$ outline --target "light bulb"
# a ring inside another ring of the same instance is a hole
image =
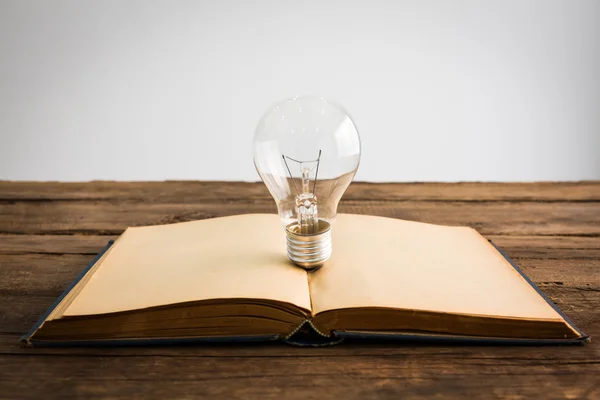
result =
[[[361,149],[357,128],[348,114],[341,106],[319,97],[301,96],[282,101],[268,109],[257,126],[254,138],[254,163],[259,174],[275,201],[287,238],[287,254],[292,262],[308,270],[322,266],[332,253],[331,231],[336,215],[339,201],[352,180],[359,165]]]

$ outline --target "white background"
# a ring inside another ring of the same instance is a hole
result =
[[[251,144],[254,128],[266,108],[277,100],[299,94],[318,94],[340,102],[350,111],[362,136],[363,156],[357,179],[375,181],[507,181],[600,179],[600,1],[501,0],[473,1],[169,1],[44,1],[0,0],[0,179],[29,180],[152,180],[175,179],[258,180],[252,163]]]

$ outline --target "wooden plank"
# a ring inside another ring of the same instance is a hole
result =
[[[523,258],[600,259],[600,237],[570,236],[530,236],[508,235],[490,235],[485,236],[508,253],[510,257]],[[40,235],[0,234],[0,254],[23,254],[28,253],[51,254],[78,254],[95,255],[103,248],[110,239],[115,239],[119,236],[101,235]]]
[[[11,234],[5,235],[0,234],[0,254],[23,254],[27,253],[48,254],[53,254],[57,255],[66,254],[74,254],[95,255],[106,245],[109,240],[117,238],[119,236],[101,235],[15,235]]]
[[[536,203],[479,202],[345,201],[339,207],[339,212],[375,215],[447,225],[465,225],[473,227],[483,234],[490,235],[508,234],[513,235],[573,235],[600,236],[600,202]],[[246,213],[272,213],[276,212],[274,203],[265,201],[192,204],[147,204],[96,202],[78,202],[54,201],[46,203],[19,202],[0,204],[0,233],[37,234],[68,234],[77,233],[118,235],[128,226],[164,224]]]
[[[4,356],[0,358],[4,373],[0,381],[5,393],[13,395],[27,394],[27,398],[109,397],[119,399],[140,398],[182,398],[197,397],[237,399],[250,398],[270,399],[275,398],[299,399],[314,398],[367,398],[394,399],[410,397],[415,398],[449,398],[474,396],[478,398],[539,397],[542,392],[561,398],[595,398],[600,395],[598,383],[598,365],[593,362],[579,362],[536,359],[531,361],[525,356],[501,359],[491,357],[465,358],[461,357],[433,356],[425,358],[417,354],[399,357],[382,355],[375,356],[315,357],[239,357],[226,360],[209,357],[86,357],[60,356],[26,357]]]
[[[547,285],[565,286],[580,290],[593,290],[600,291],[600,260],[596,259],[562,259],[558,260],[554,259],[528,259],[514,258],[513,260],[526,274],[530,279],[543,288]]]
[[[16,346],[20,336],[28,332],[31,328],[40,318],[49,307],[53,304],[60,293],[56,295],[45,295],[29,294],[25,295],[21,293],[14,295],[8,293],[0,292],[2,300],[0,303],[0,333],[12,335],[12,342],[11,346]]]
[[[186,181],[150,182],[78,182],[74,183],[54,182],[18,182],[0,181],[0,201],[16,201],[20,200],[39,201],[62,200],[72,201],[81,200],[113,200],[148,203],[162,202],[193,203],[244,199],[250,201],[272,199],[262,182],[208,182]],[[495,201],[544,201],[548,202],[579,201],[600,201],[600,182],[594,181],[559,183],[548,182],[528,183],[376,183],[354,182],[349,186],[344,198],[348,200],[372,200]]]
[[[510,257],[515,258],[543,258],[566,259],[590,259],[595,260],[600,259],[600,237],[554,236],[531,236],[509,235],[487,235],[486,237],[491,240],[498,246],[507,252]]]
[[[49,296],[57,297],[95,257],[94,255],[73,255],[69,254],[59,255],[35,254],[20,254],[12,255],[0,255],[0,294],[11,294]]]

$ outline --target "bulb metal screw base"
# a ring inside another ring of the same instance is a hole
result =
[[[288,258],[298,266],[307,270],[315,270],[321,267],[330,257],[332,252],[331,225],[327,222],[323,220],[319,220],[316,233],[312,234],[304,234],[300,233],[300,226],[295,222],[288,225],[286,228],[287,250]]]

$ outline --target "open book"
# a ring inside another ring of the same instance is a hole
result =
[[[294,335],[310,330],[316,337],[333,341],[346,337],[391,338],[429,338],[560,343],[581,342],[587,339],[536,287],[489,242],[474,230],[466,227],[450,227],[371,216],[340,214],[333,227],[333,257],[318,271],[308,272],[291,264],[286,256],[285,234],[276,215],[250,214],[168,225],[129,228],[91,264],[22,341],[32,345],[107,344],[191,340],[294,340]]]

